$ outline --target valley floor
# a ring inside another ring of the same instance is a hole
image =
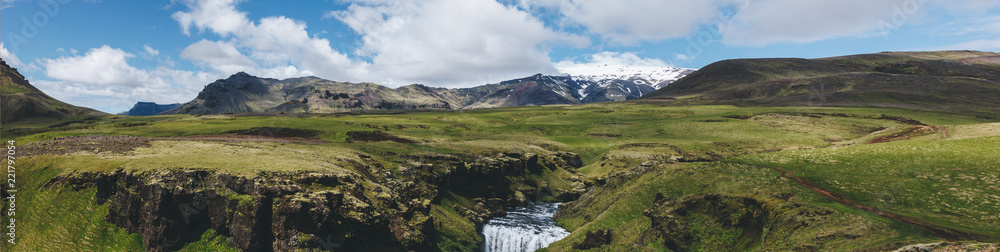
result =
[[[1000,238],[1000,122],[969,115],[905,109],[804,107],[665,106],[654,102],[621,102],[564,106],[517,107],[460,111],[376,114],[105,116],[66,122],[36,121],[3,126],[4,141],[15,140],[18,152],[18,234],[17,245],[0,247],[0,251],[101,250],[301,250],[472,251],[480,246],[479,228],[489,218],[505,214],[504,208],[539,201],[562,202],[555,220],[572,234],[548,247],[546,251],[594,250],[599,251],[870,251],[893,250],[916,244],[927,248],[995,251]]]

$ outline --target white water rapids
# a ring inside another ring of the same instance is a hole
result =
[[[559,203],[532,202],[523,208],[516,208],[508,212],[506,217],[493,218],[483,225],[483,233],[485,237],[483,248],[485,252],[520,252],[533,251],[546,247],[570,234],[565,229],[558,227],[552,218],[556,211]]]

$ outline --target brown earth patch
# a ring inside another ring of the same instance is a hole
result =
[[[249,129],[235,130],[229,131],[224,133],[233,133],[239,135],[245,135],[267,137],[290,138],[317,138],[323,131],[304,129],[272,127],[255,127]]]
[[[401,143],[415,143],[415,141],[408,139],[389,134],[384,132],[378,131],[354,131],[346,133],[348,137],[348,142],[353,142],[357,141],[366,142],[391,141]]]
[[[82,151],[97,152],[127,153],[139,147],[150,147],[149,142],[155,140],[155,138],[126,136],[88,135],[86,136],[58,137],[51,140],[31,143],[22,147],[22,153],[27,156],[36,155],[50,155],[69,154]]]
[[[910,128],[904,131],[895,133],[889,135],[876,137],[868,141],[866,144],[884,143],[888,142],[912,139],[910,138],[921,136],[942,132],[946,137],[947,133],[945,127],[935,126],[911,126]]]
[[[118,135],[87,135],[83,136],[57,137],[51,140],[35,142],[21,147],[20,151],[24,156],[41,155],[65,155],[83,151],[96,153],[107,152],[121,154],[126,154],[140,147],[151,147],[150,142],[162,140],[174,141],[185,140],[199,140],[233,142],[267,142],[309,144],[320,144],[325,142],[317,139],[299,139],[250,135],[213,135],[170,137],[141,137]]]

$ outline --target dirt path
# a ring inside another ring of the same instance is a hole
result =
[[[824,197],[846,206],[877,215],[884,218],[914,226],[930,231],[936,235],[949,241],[972,240],[976,240],[982,236],[928,223],[919,219],[888,212],[860,203],[844,196],[844,195],[826,190],[812,182],[794,175],[795,171],[789,171],[781,167],[776,166],[752,164],[740,162],[738,163],[742,164],[773,169],[779,172],[782,177],[789,179],[793,181],[800,186],[808,188],[818,193]]]

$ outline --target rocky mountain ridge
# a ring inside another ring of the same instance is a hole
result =
[[[312,76],[282,80],[256,77],[243,72],[235,74],[226,79],[220,79],[206,86],[195,99],[176,108],[166,111],[161,114],[271,113],[332,113],[362,110],[413,109],[443,109],[447,110],[559,104],[573,104],[630,100],[652,92],[694,70],[674,68],[660,68],[659,72],[639,71],[634,73],[622,71],[616,74],[597,72],[591,75],[562,75],[558,76],[538,74],[528,77],[468,88],[443,88],[414,84],[395,88],[391,88],[371,83],[356,83],[331,81]]]

